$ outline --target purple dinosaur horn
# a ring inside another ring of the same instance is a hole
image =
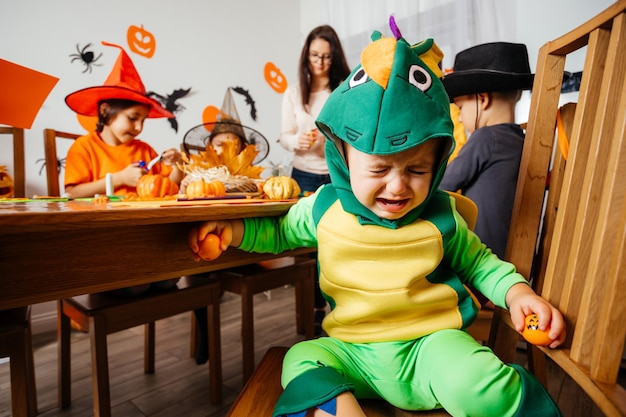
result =
[[[403,37],[396,23],[394,15],[391,15],[389,19],[389,24],[392,34],[395,36],[396,40],[397,40]]]

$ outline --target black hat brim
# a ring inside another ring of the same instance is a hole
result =
[[[465,71],[453,72],[445,76],[443,80],[443,84],[449,97],[451,103],[457,97],[470,94],[519,90],[531,90],[534,79],[534,74],[517,74],[486,70],[469,70]]]

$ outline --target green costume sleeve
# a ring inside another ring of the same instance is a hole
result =
[[[508,308],[505,299],[508,290],[517,283],[528,283],[523,276],[516,272],[514,265],[500,259],[488,248],[482,243],[476,234],[472,232],[458,212],[454,211],[454,215],[458,225],[456,234],[450,241],[446,251],[446,255],[453,269],[457,271],[461,280],[465,283],[472,285],[496,305],[503,308]]]
[[[319,192],[310,196],[302,198],[294,205],[290,209],[286,215],[277,217],[244,218],[244,233],[242,242],[238,249],[250,252],[269,252],[277,254],[286,250],[302,247],[317,247],[316,228],[312,214],[313,207]]]

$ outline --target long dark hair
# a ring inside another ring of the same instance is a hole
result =
[[[329,75],[331,92],[350,74],[350,69],[347,63],[341,43],[338,36],[333,28],[328,25],[322,25],[313,29],[308,35],[300,55],[299,66],[299,84],[303,107],[304,105],[305,109],[310,99],[311,87],[311,74],[309,68],[309,53],[310,45],[312,41],[319,38],[325,40],[330,44],[331,54],[332,55]]]

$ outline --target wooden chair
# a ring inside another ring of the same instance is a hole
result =
[[[34,364],[31,331],[31,307],[27,307],[4,310],[0,310],[0,358],[8,357],[10,361],[12,417],[31,417],[37,415],[37,401]]]
[[[211,402],[216,404],[222,402],[222,373],[220,341],[220,318],[219,309],[220,287],[218,282],[210,280],[189,280],[182,278],[175,289],[167,290],[156,290],[130,298],[118,297],[111,297],[105,294],[93,294],[79,296],[59,301],[58,345],[59,349],[59,404],[63,409],[71,404],[71,383],[70,320],[74,321],[80,330],[89,332],[91,340],[93,393],[94,399],[94,416],[111,416],[107,344],[106,337],[110,334],[144,324],[146,326],[145,339],[144,371],[149,374],[155,371],[155,342],[154,321],[193,310],[208,305],[209,369],[209,390]]]
[[[59,182],[60,172],[60,163],[58,158],[57,145],[57,138],[67,139],[73,141],[82,135],[60,131],[52,129],[44,129],[44,146],[46,170],[48,196],[60,196],[60,186]]]
[[[0,357],[8,357],[10,361],[12,412],[13,417],[29,417],[37,415],[37,400],[31,330],[31,307],[27,307],[4,310],[0,310]],[[0,134],[12,135],[14,160],[12,177],[14,181],[14,197],[25,197],[24,129],[15,127],[0,126]]]
[[[626,331],[626,277],[623,272],[626,262],[626,2],[621,0],[565,35],[547,43],[540,49],[530,108],[530,115],[520,170],[506,256],[532,284],[536,291],[556,305],[565,316],[568,336],[563,346],[557,349],[530,347],[529,367],[541,381],[545,381],[545,361],[547,357],[566,374],[606,416],[626,416],[626,391],[617,381],[623,354]],[[554,132],[566,56],[586,46],[582,79],[567,146],[555,146]],[[517,332],[512,331],[508,313],[498,310],[495,316],[489,343],[503,360],[511,361],[518,338]],[[579,404],[571,398],[555,398],[565,414]],[[544,194],[549,172],[549,186],[546,200]]]
[[[255,369],[254,344],[254,304],[253,295],[287,285],[294,285],[296,302],[296,320],[298,334],[304,334],[307,339],[314,338],[314,302],[313,297],[316,263],[315,259],[304,257],[287,258],[281,258],[280,261],[285,261],[287,265],[271,266],[267,267],[262,264],[254,264],[241,267],[218,271],[214,275],[219,281],[223,289],[241,295],[241,319],[243,379],[244,383],[249,379]]]
[[[207,280],[189,280],[182,278],[175,289],[162,291],[152,290],[142,295],[131,297],[112,297],[105,294],[82,295],[58,301],[59,389],[59,404],[63,409],[71,404],[70,321],[81,331],[89,332],[91,337],[94,410],[95,416],[110,416],[110,399],[108,369],[108,360],[106,335],[143,324],[145,328],[145,346],[144,367],[145,373],[153,373],[155,366],[155,321],[168,317],[208,306],[207,317],[208,321],[209,371],[211,401],[219,404],[222,400],[221,354],[219,330],[219,297],[221,290],[218,282]],[[48,129],[44,129],[44,143],[48,189],[48,196],[60,196],[57,138],[75,140],[80,135]]]
[[[25,188],[25,158],[24,135],[24,129],[22,128],[4,126],[0,126],[0,134],[8,134],[12,135],[13,143],[13,160],[14,162],[13,167],[14,193],[15,197],[26,197]]]

